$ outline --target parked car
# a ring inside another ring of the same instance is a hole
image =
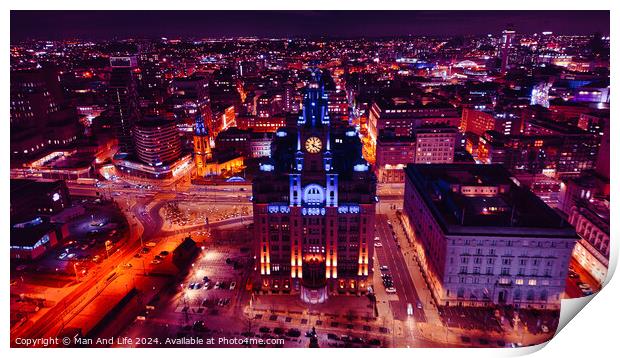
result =
[[[296,338],[301,336],[301,332],[300,330],[295,328],[292,328],[288,330],[287,334],[288,336]]]
[[[194,322],[193,326],[193,330],[198,331],[204,331],[206,327],[205,328],[205,324],[203,320],[198,320]]]
[[[337,340],[335,341],[339,340],[339,338],[336,334],[330,333],[328,333],[327,336],[328,339],[333,340]]]

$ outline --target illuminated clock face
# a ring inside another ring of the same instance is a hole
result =
[[[311,137],[306,140],[305,145],[307,152],[314,154],[320,152],[322,145],[321,139],[317,137]]]

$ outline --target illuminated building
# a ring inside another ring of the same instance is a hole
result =
[[[609,111],[595,111],[597,112],[585,113],[580,115],[577,126],[581,129],[592,134],[596,139],[599,144],[598,146],[597,157],[595,164],[595,168],[598,174],[609,179],[610,175],[610,128]]]
[[[250,115],[238,116],[236,119],[237,128],[242,129],[251,129],[255,132],[275,132],[278,128],[286,126],[286,114],[278,114],[267,117],[261,117]]]
[[[137,123],[134,127],[133,131],[137,157],[143,162],[152,166],[160,166],[165,164],[169,164],[177,160],[181,155],[180,137],[174,121],[162,119],[146,119]]]
[[[544,174],[518,174],[514,176],[520,184],[528,187],[532,193],[539,197],[542,201],[550,207],[555,208],[558,206],[559,202],[560,193],[562,185],[562,181]]]
[[[394,136],[379,136],[376,148],[376,154],[375,171],[378,181],[382,183],[404,183],[404,166],[415,161],[416,143],[414,138],[402,136],[398,137]]]
[[[221,103],[224,107],[233,106],[238,110],[241,106],[241,97],[239,92],[237,89],[237,82],[234,71],[230,69],[222,69],[215,72],[209,84],[209,95],[212,103]]]
[[[80,151],[82,148],[72,148],[65,150],[52,151],[42,156],[30,161],[23,163],[21,167],[16,167],[11,169],[11,174],[24,177],[34,176],[46,179],[62,179],[75,180],[79,178],[88,178],[93,177],[94,172],[93,165],[96,155],[89,151]]]
[[[431,164],[452,163],[454,159],[454,155],[456,143],[457,128],[445,126],[434,126],[430,127],[424,126],[413,130],[415,141],[415,158],[414,163],[425,164]]]
[[[250,141],[252,130],[242,130],[236,127],[231,127],[219,133],[215,141],[216,151],[225,153],[236,152],[246,157],[250,157]]]
[[[274,133],[265,133],[257,132],[259,133],[252,132],[250,139],[249,146],[249,153],[252,158],[269,157],[271,154],[271,146],[274,137]]]
[[[182,122],[194,124],[193,122],[197,115],[201,115],[208,131],[212,130],[211,112],[208,89],[208,82],[206,78],[202,76],[194,75],[190,77],[176,78],[172,81],[171,86],[173,93],[169,101],[172,106],[172,111],[177,119]]]
[[[391,99],[384,99],[374,102],[370,110],[368,121],[368,133],[372,142],[376,144],[376,138],[383,133],[392,133],[398,136],[412,136],[412,129],[423,126],[444,125],[458,127],[461,119],[456,108],[448,104],[439,104],[431,103],[424,105],[413,103],[409,100],[400,98],[393,98]]]
[[[68,236],[67,225],[56,225],[38,217],[30,221],[18,223],[11,226],[10,235],[10,255],[11,259],[29,260],[36,260],[49,250],[55,247],[62,238]]]
[[[600,106],[600,108],[608,107],[610,100],[610,85],[609,80],[593,82],[586,85],[578,88],[574,90],[574,98],[575,102],[579,102],[594,103]]]
[[[253,183],[253,204],[256,259],[256,271],[260,281],[260,292],[298,294],[305,302],[316,303],[325,301],[330,294],[349,293],[363,294],[367,292],[372,280],[373,241],[376,195],[376,181],[369,165],[361,157],[362,144],[355,129],[350,127],[332,127],[330,117],[327,111],[327,97],[323,90],[318,72],[313,72],[314,80],[307,86],[302,109],[296,126],[279,129],[276,133],[271,157],[260,164],[260,171]]]
[[[135,57],[110,57],[111,74],[108,89],[108,109],[110,110],[115,134],[118,141],[119,149],[119,153],[134,154],[134,148],[132,134],[133,125],[139,120],[140,116],[138,104],[138,99],[137,86],[134,71],[137,67],[137,61]]]
[[[534,86],[531,93],[530,105],[539,105],[546,108],[549,108],[549,90],[553,84],[545,82],[543,82]]]
[[[253,61],[239,61],[237,67],[239,76],[244,77],[255,76],[258,74],[259,70],[257,62]]]
[[[501,47],[500,51],[501,55],[501,73],[504,74],[506,73],[508,67],[508,63],[511,49],[512,49],[512,42],[515,35],[515,30],[504,30],[502,33]]]
[[[213,178],[217,177],[226,178],[230,177],[238,173],[244,169],[244,158],[239,154],[234,152],[230,153],[216,153],[209,161],[204,164],[204,169],[201,176],[205,178]]]
[[[284,85],[284,94],[283,98],[284,104],[284,110],[287,112],[292,112],[294,111],[296,90],[294,85],[290,82],[286,82]]]
[[[30,70],[12,71],[10,78],[10,102],[11,160],[21,162],[34,159],[38,156],[45,155],[56,149],[66,149],[74,144],[80,136],[80,131],[76,109],[65,99],[58,78],[58,71],[53,68],[43,68]]]
[[[236,116],[235,107],[232,105],[225,105],[221,103],[217,103],[212,105],[212,124],[211,126],[212,134],[214,137],[218,135],[220,131],[225,130],[230,127],[234,127],[236,122]]]
[[[408,236],[414,239],[416,251],[435,301],[441,306],[482,306],[505,305],[522,308],[558,309],[565,286],[570,257],[577,238],[573,227],[527,189],[511,180],[511,174],[499,165],[428,164],[407,166],[403,214],[404,227]]]
[[[146,118],[136,123],[132,131],[135,145],[135,155],[127,156],[116,156],[114,159],[115,166],[122,172],[127,175],[152,179],[169,179],[177,176],[190,167],[191,161],[191,155],[185,155],[182,151],[179,132],[174,121],[155,117],[151,118]]]
[[[272,117],[283,112],[283,98],[282,94],[278,93],[265,93],[258,96],[254,98],[256,103],[255,108],[256,116],[259,118],[267,118]]]
[[[203,177],[207,174],[206,163],[212,159],[212,147],[211,143],[212,139],[205,125],[203,117],[199,114],[196,118],[193,140],[194,146],[194,159],[197,176]]]
[[[454,159],[457,132],[457,128],[446,126],[423,126],[412,130],[413,136],[380,135],[377,141],[376,148],[376,153],[375,172],[380,183],[404,183],[404,169],[407,164],[412,163],[452,163]]]
[[[550,119],[555,122],[562,123],[575,123],[578,119],[581,114],[587,113],[591,112],[592,108],[590,108],[588,103],[582,102],[569,101],[565,101],[562,99],[554,99],[550,101],[549,109],[550,113]]]
[[[486,131],[479,139],[477,150],[477,158],[480,163],[489,164],[503,164],[511,171],[515,173],[527,173],[534,174],[541,173],[557,177],[564,176],[578,176],[581,172],[593,168],[597,154],[597,140],[593,134],[583,131],[576,127],[564,126],[553,123],[531,123],[529,135],[504,135],[495,131]]]
[[[482,136],[485,131],[496,131],[505,135],[516,134],[520,134],[523,128],[523,121],[521,116],[511,113],[497,113],[491,110],[487,110],[471,108],[463,108],[460,126],[460,130],[463,132],[469,132],[477,135]]]
[[[219,133],[215,141],[217,152],[236,152],[247,158],[255,158],[267,156],[270,156],[271,152],[271,145],[273,138],[273,133],[259,132],[257,133],[250,129],[244,130],[235,127],[231,127],[226,130]]]
[[[570,214],[569,221],[575,228],[580,238],[575,247],[573,252],[573,256],[586,271],[601,284],[604,282],[606,276],[609,263],[610,235],[609,227],[610,223],[610,215],[609,200],[602,200],[598,198],[595,199],[578,201]]]

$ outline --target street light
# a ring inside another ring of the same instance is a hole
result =
[[[112,242],[110,240],[106,240],[105,244],[106,254],[106,258],[109,258],[109,249],[112,244]]]
[[[79,263],[75,262],[73,264],[74,271],[76,278],[76,282],[79,281],[78,273],[77,268],[77,264]]]

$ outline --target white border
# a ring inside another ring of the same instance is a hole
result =
[[[620,19],[617,15],[618,6],[616,1],[588,0],[550,0],[543,2],[539,0],[524,0],[505,2],[481,0],[471,1],[444,0],[440,3],[429,1],[424,2],[397,0],[387,2],[361,0],[336,2],[332,0],[290,1],[259,0],[249,1],[225,1],[210,3],[196,0],[180,2],[153,0],[139,4],[135,1],[110,0],[94,2],[70,0],[38,1],[2,1],[3,48],[8,51],[10,38],[10,9],[79,9],[83,10],[108,9],[166,9],[175,10],[188,9],[284,9],[297,10],[320,9],[343,10],[359,9],[448,10],[611,10],[612,64],[612,88],[620,88],[615,69],[618,53],[614,38]],[[620,318],[617,308],[620,296],[620,287],[617,279],[605,287],[601,293],[594,297],[585,312],[577,315],[538,355],[544,357],[610,355],[618,338],[615,319]],[[2,159],[1,163],[5,180],[1,188],[4,205],[0,217],[4,237],[2,249],[5,258],[9,257],[9,224],[8,186],[9,170],[9,56],[5,53],[0,59],[0,67],[4,72],[0,105],[4,114],[2,138],[5,148],[1,151]],[[527,348],[519,352],[515,350],[479,349],[392,349],[388,351],[390,355],[404,356],[408,355],[441,357],[462,356],[509,356],[535,351],[539,348]],[[130,349],[114,349],[113,354],[118,355],[152,354],[217,355],[243,354],[239,350],[169,349],[162,351],[137,352]],[[81,356],[85,355],[102,356],[112,352],[100,349],[80,350],[57,349],[44,351],[20,349],[7,352],[23,356],[48,355],[55,356]],[[3,280],[5,289],[1,297],[4,328],[1,332],[3,350],[8,350],[9,340],[9,311],[8,307],[9,287],[8,258],[2,267]],[[303,357],[322,353],[308,349],[298,349],[293,352],[287,349],[265,350],[254,349],[250,354],[263,356],[268,354],[276,357],[294,355]],[[617,226],[613,223],[612,228],[610,273],[616,265],[618,256]],[[330,354],[365,356],[381,354],[378,350],[358,350],[340,349]],[[611,128],[613,139],[618,138],[619,127],[614,121]],[[614,180],[612,184],[612,197],[619,197],[619,187]],[[576,301],[569,303],[573,316],[578,310],[578,306],[584,306]],[[612,218],[611,222],[615,223],[617,205],[614,200],[611,212]],[[620,165],[612,161],[612,173],[619,173]],[[618,147],[616,142],[611,140],[611,152],[616,154]],[[611,118],[617,118],[618,112],[613,105]]]

